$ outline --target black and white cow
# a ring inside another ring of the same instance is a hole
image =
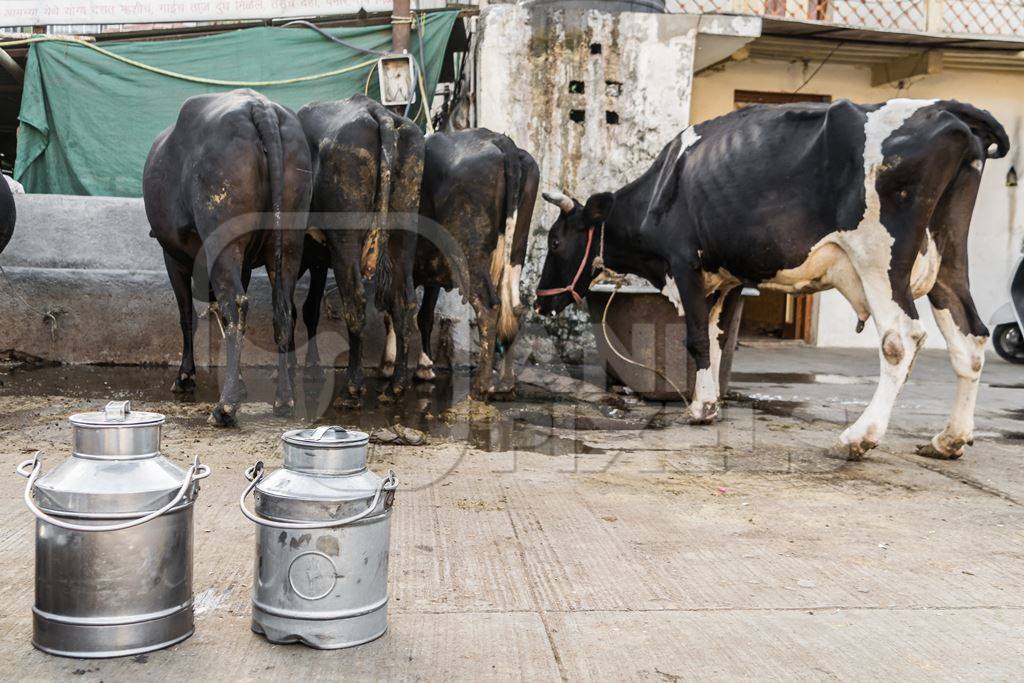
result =
[[[326,244],[341,297],[342,314],[347,327],[349,347],[347,396],[338,396],[341,402],[358,401],[365,390],[361,355],[366,303],[364,284],[371,282],[375,285],[375,305],[395,322],[397,369],[381,398],[388,401],[403,392],[406,385],[407,338],[413,333],[415,305],[412,272],[416,238],[417,214],[423,170],[423,134],[413,122],[391,111],[369,98],[358,94],[346,100],[305,105],[298,113],[311,150],[313,169],[313,192],[310,220],[318,239]],[[313,340],[326,271],[311,257],[306,259],[314,269],[310,295],[304,308],[304,316]],[[307,363],[316,358],[315,341],[310,346]]]
[[[562,210],[549,235],[549,249],[539,285],[538,312],[552,315],[574,301],[566,286],[583,296],[590,278],[577,276],[579,265],[592,263],[603,230],[603,258],[609,268],[642,276],[657,286],[686,314],[687,348],[699,368],[689,413],[694,422],[709,422],[718,415],[718,366],[723,335],[718,323],[724,293],[745,284],[799,294],[837,288],[854,307],[861,325],[871,316],[881,337],[879,384],[867,409],[840,437],[854,459],[877,445],[887,429],[893,405],[925,337],[913,300],[927,294],[949,350],[958,383],[952,414],[944,430],[918,451],[931,457],[958,458],[972,439],[975,402],[988,331],[978,315],[969,290],[967,248],[968,229],[986,159],[1004,157],[1010,144],[1003,128],[989,113],[956,101],[895,99],[881,104],[859,105],[848,102],[749,107],[689,128],[674,138],[641,177],[615,192],[593,195],[583,206],[559,193],[544,196]]]
[[[226,345],[226,380],[209,422],[221,426],[235,425],[243,388],[239,372],[248,305],[246,293],[252,268],[266,267],[271,284],[274,334],[279,356],[275,414],[288,414],[294,406],[291,364],[294,346],[293,295],[303,251],[303,238],[310,197],[310,154],[297,115],[254,91],[243,89],[224,93],[193,96],[184,102],[176,122],[156,138],[145,164],[143,186],[145,207],[152,233],[162,246],[166,268],[179,308],[183,347],[180,369],[172,389],[176,392],[195,391],[193,340],[196,321],[192,296],[212,302],[211,308],[220,318]]]
[[[417,320],[423,348],[415,375],[421,380],[434,379],[433,363],[429,355],[435,308],[440,289],[458,288],[475,312],[480,340],[480,361],[471,389],[473,396],[484,400],[491,393],[510,393],[514,388],[512,344],[516,338],[523,309],[520,299],[520,277],[525,259],[530,225],[539,185],[539,169],[534,159],[505,136],[483,128],[433,134],[427,136],[420,213],[423,218],[419,232],[414,269],[414,284],[425,288]],[[496,345],[503,351],[500,383],[492,387],[491,378]],[[382,368],[394,367],[393,342],[390,334]]]

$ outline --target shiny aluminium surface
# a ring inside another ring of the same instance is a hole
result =
[[[366,435],[334,427],[284,435],[284,467],[264,477],[261,463],[249,470],[250,485],[240,502],[245,515],[257,523],[253,596],[252,629],[274,643],[300,642],[319,649],[335,649],[359,645],[381,636],[387,629],[387,586],[391,511],[396,483],[392,473],[385,479],[366,469]],[[251,489],[255,502],[254,512],[247,511],[244,497]]]
[[[36,517],[36,561],[33,645],[45,652],[69,657],[98,658],[132,655],[165,647],[188,637],[193,632],[192,587],[193,507],[199,489],[198,480],[208,475],[210,469],[197,463],[184,470],[159,454],[159,435],[164,416],[153,413],[134,413],[126,402],[109,404],[105,410],[72,416],[74,454],[44,475],[39,457],[21,464],[17,471],[28,478],[24,501]]]

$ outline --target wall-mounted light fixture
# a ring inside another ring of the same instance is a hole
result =
[[[1007,187],[1016,187],[1018,184],[1018,178],[1017,173],[1014,166],[1011,165],[1007,173],[1005,182]]]

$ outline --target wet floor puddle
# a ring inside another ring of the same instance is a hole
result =
[[[867,384],[874,382],[877,378],[822,373],[778,372],[762,372],[758,373],[744,372],[732,372],[730,378],[731,383],[780,384],[808,384],[831,385],[844,385]]]
[[[520,450],[552,455],[603,453],[603,449],[588,446],[583,439],[563,435],[578,431],[656,428],[661,423],[590,415],[565,414],[567,405],[513,402],[495,402],[497,417],[489,419],[445,419],[445,411],[467,399],[470,379],[468,375],[440,375],[433,383],[413,385],[396,403],[382,403],[377,398],[386,381],[371,376],[366,379],[366,393],[359,407],[335,407],[332,402],[338,388],[345,385],[344,370],[313,369],[296,372],[296,421],[303,423],[333,422],[367,431],[396,424],[426,432],[432,439],[465,441],[480,450],[496,452]],[[187,397],[175,396],[170,390],[176,375],[176,367],[65,365],[59,366],[21,366],[0,370],[0,396],[59,396],[97,401],[130,400],[139,406],[176,400],[182,403],[214,403],[219,395],[218,371],[199,370],[195,395]],[[276,380],[272,368],[245,368],[246,403],[273,403]],[[205,416],[182,417],[171,414],[168,419],[187,424],[205,422]]]

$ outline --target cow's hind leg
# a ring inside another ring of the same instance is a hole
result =
[[[433,362],[430,356],[431,352],[431,340],[435,311],[440,289],[436,286],[424,286],[423,297],[417,317],[417,324],[421,338],[421,351],[415,373],[415,379],[419,381],[430,381],[436,378],[433,368]]]
[[[479,355],[477,369],[471,385],[471,396],[478,400],[485,400],[490,397],[492,386],[492,378],[497,330],[497,324],[500,302],[485,269],[471,268],[471,290],[470,303],[476,315],[479,338]]]
[[[195,378],[196,372],[194,357],[194,332],[197,322],[194,310],[191,283],[192,269],[176,260],[165,251],[164,261],[179,310],[179,317],[183,343],[181,360],[178,372],[172,387],[173,393],[193,393],[196,388]]]
[[[935,319],[946,342],[952,365],[957,378],[957,387],[952,412],[944,429],[927,444],[918,448],[918,454],[943,459],[958,459],[973,439],[974,413],[988,331],[978,314],[970,293],[967,257],[967,236],[981,174],[975,167],[965,164],[943,197],[933,217],[932,228],[941,260],[938,275],[929,295]]]
[[[727,302],[732,303],[733,299],[740,294],[741,290],[734,287],[724,287],[716,292],[709,313],[709,323],[708,327],[709,339],[709,347],[711,375],[715,385],[716,396],[721,397],[722,389],[720,381],[721,371],[721,362],[725,346],[728,340],[728,323],[721,318]]]
[[[382,377],[389,378],[393,376],[395,369],[395,362],[397,350],[397,341],[393,321],[390,313],[386,313],[382,316],[385,327],[385,342],[382,351],[379,370]]]
[[[499,381],[494,391],[494,395],[506,398],[514,397],[515,393],[516,385],[514,366],[514,360],[515,356],[514,347],[515,339],[511,339],[504,347],[501,352],[501,364],[499,372]]]
[[[365,320],[366,298],[361,275],[359,271],[359,259],[350,253],[340,254],[332,250],[335,276],[341,297],[341,313],[347,329],[349,350],[346,376],[348,385],[338,393],[335,402],[343,405],[358,403],[365,393],[365,377],[362,365],[362,345]]]
[[[244,246],[234,242],[210,259],[210,282],[216,296],[217,305],[224,324],[224,337],[226,353],[226,362],[223,385],[220,397],[209,418],[210,425],[219,426],[235,426],[241,397],[240,366],[248,303],[241,276]]]
[[[934,291],[929,295],[935,319],[945,339],[953,368],[957,378],[957,385],[953,408],[945,428],[927,444],[918,447],[917,454],[940,459],[956,459],[963,455],[965,446],[973,443],[974,414],[979,383],[984,361],[984,352],[988,335],[972,333],[982,325],[969,294],[965,303],[957,300],[945,300],[943,294],[938,294]]]

